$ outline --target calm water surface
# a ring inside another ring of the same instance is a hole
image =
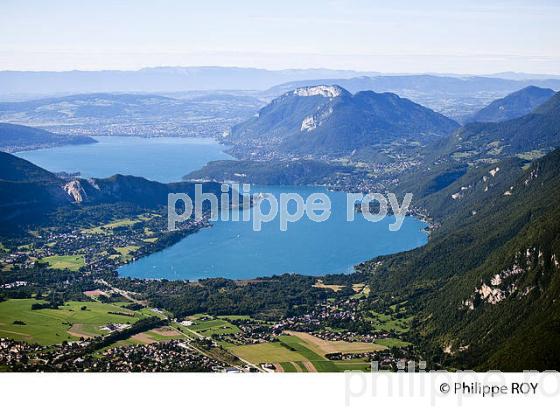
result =
[[[173,182],[178,181],[188,173],[201,168],[208,162],[213,160],[232,159],[229,155],[223,152],[224,146],[211,139],[195,138],[153,138],[149,139],[137,137],[106,137],[94,136],[99,142],[95,144],[75,145],[21,152],[15,154],[53,172],[81,172],[83,177],[107,177],[118,173],[126,175],[135,175],[162,182]]]
[[[173,246],[119,268],[120,275],[141,278],[194,279],[213,277],[239,279],[293,272],[311,275],[351,272],[355,264],[373,257],[412,249],[426,243],[425,223],[408,216],[398,232],[390,232],[387,226],[395,220],[391,216],[378,223],[367,222],[359,213],[353,222],[346,222],[346,195],[340,192],[329,192],[322,188],[308,187],[253,187],[252,192],[266,192],[277,196],[282,192],[296,192],[306,198],[313,192],[325,192],[332,201],[332,215],[326,222],[317,223],[305,218],[288,226],[288,231],[282,232],[277,221],[264,224],[260,232],[253,231],[251,222],[232,222],[218,221],[211,227],[189,236]],[[51,171],[81,172],[84,177],[106,177],[117,173],[140,176],[164,182],[178,181],[184,175],[205,165],[208,161],[231,158],[217,142],[206,139],[184,139],[170,138],[148,139],[132,137],[94,137],[99,140],[98,144],[70,146],[24,152],[17,155]]]

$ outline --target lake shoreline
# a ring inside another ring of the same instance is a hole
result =
[[[388,236],[384,226],[367,222],[346,223],[341,217],[347,213],[344,208],[326,223],[313,225],[306,221],[290,226],[287,233],[282,233],[264,226],[264,234],[256,235],[246,226],[226,226],[221,222],[209,224],[211,229],[200,229],[197,235],[188,234],[175,243],[144,255],[135,261],[119,266],[117,270],[118,275],[126,277],[175,280],[187,280],[221,277],[239,280],[248,280],[273,276],[289,272],[296,272],[304,276],[321,276],[338,273],[350,274],[363,262],[377,257],[414,249],[427,243],[424,223],[413,216],[407,217],[402,234]],[[116,137],[98,137],[100,143],[81,147],[70,146],[22,153],[23,157],[53,172],[79,173],[83,178],[113,175],[119,173],[139,176],[158,181],[178,181],[191,170],[198,169],[216,158],[223,158],[225,146],[212,139]],[[289,192],[301,193],[304,198],[314,192],[323,192],[340,205],[346,202],[344,191],[334,191],[320,185],[291,185],[284,188]],[[185,241],[194,246],[195,252],[188,250],[194,259],[174,250],[176,246]],[[271,185],[258,185],[251,188],[265,192],[279,193],[282,187]],[[142,263],[142,274],[135,274],[130,266]],[[148,267],[148,260],[158,260],[155,268]],[[159,260],[169,258],[165,264]],[[165,273],[153,273],[154,269]]]

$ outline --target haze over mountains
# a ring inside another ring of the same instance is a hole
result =
[[[531,85],[560,91],[560,77],[516,73],[507,73],[485,76],[453,75],[401,74],[397,75],[345,70],[311,69],[283,70],[267,70],[251,68],[225,67],[161,67],[143,69],[136,71],[79,71],[57,72],[29,72],[7,71],[0,72],[0,101],[22,101],[41,97],[91,93],[151,93],[168,95],[196,90],[207,92],[218,90],[227,90],[239,96],[242,90],[250,90],[253,96],[270,100],[298,87],[326,84],[330,85],[337,84],[353,93],[360,91],[391,92],[414,101],[461,122],[492,101]]]
[[[125,135],[150,137],[167,136],[192,137],[217,137],[230,127],[252,116],[263,104],[259,99],[248,95],[211,92],[202,94],[196,93],[184,93],[179,98],[150,94],[117,94],[103,93],[83,94],[16,102],[0,102],[0,121],[41,127],[54,132],[78,135]]]
[[[498,122],[517,118],[529,113],[552,97],[555,93],[552,89],[542,88],[533,86],[529,86],[493,102],[486,107],[479,111],[469,119],[469,122]]]
[[[147,92],[151,93],[174,92],[193,90],[263,90],[278,84],[291,81],[320,78],[348,78],[360,75],[371,75],[376,74],[348,70],[306,69],[269,70],[254,68],[222,67],[157,67],[141,69],[136,71],[116,71],[112,70],[96,71],[37,72],[19,71],[0,71],[0,98],[5,99],[10,97],[48,95],[120,92]]]

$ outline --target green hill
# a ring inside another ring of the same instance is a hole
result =
[[[458,162],[468,162],[472,163],[493,161],[515,155],[529,157],[547,152],[560,145],[560,93],[556,93],[553,97],[530,113],[522,117],[498,123],[476,123],[468,124],[458,130],[447,140],[435,143],[430,146],[428,151],[435,157],[440,156],[449,157]]]
[[[494,101],[487,106],[476,113],[469,119],[469,122],[499,122],[509,120],[520,117],[529,113],[552,97],[556,93],[551,89],[541,88],[534,86],[527,87]]]
[[[62,145],[95,143],[97,141],[92,138],[83,136],[72,136],[52,133],[41,129],[19,125],[6,123],[0,123],[0,151],[14,152],[33,149],[44,148]]]

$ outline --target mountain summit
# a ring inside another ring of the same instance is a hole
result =
[[[529,86],[510,94],[503,98],[494,101],[474,115],[469,122],[499,122],[521,117],[529,113],[552,97],[556,93],[552,89],[536,87],[537,86]]]
[[[349,155],[365,148],[401,141],[423,144],[443,138],[459,126],[456,122],[425,107],[391,93],[376,93],[372,91],[362,91],[353,95],[342,87],[335,85],[317,85],[297,88],[277,98],[260,110],[257,116],[232,128],[226,143],[234,145],[234,153],[241,157],[289,157],[294,155],[309,156],[328,156],[332,157]]]
[[[488,163],[509,156],[520,155],[526,157],[545,153],[552,150],[560,145],[560,91],[530,113],[521,117],[497,123],[470,123],[459,129],[443,144],[443,153],[463,161]],[[438,148],[433,148],[432,152],[438,152]]]

